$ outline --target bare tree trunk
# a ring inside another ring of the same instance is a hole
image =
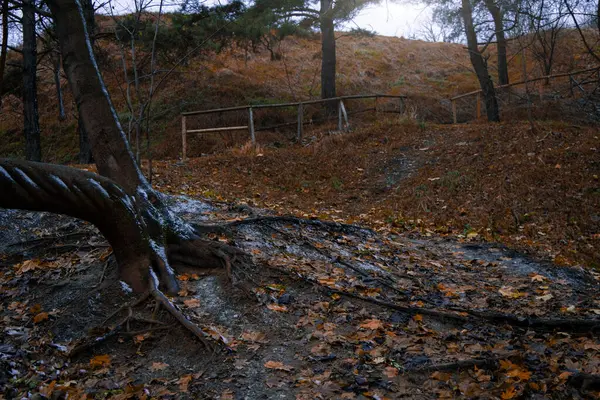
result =
[[[119,262],[124,277],[137,291],[149,288],[164,301],[164,296],[158,290],[159,281],[171,293],[177,292],[178,286],[174,271],[170,266],[171,261],[196,267],[225,265],[231,268],[231,257],[243,253],[229,246],[211,241],[199,239],[193,227],[181,220],[169,209],[167,198],[159,192],[154,191],[141,173],[128,144],[94,58],[79,2],[75,0],[48,0],[56,25],[56,30],[63,56],[63,63],[84,127],[88,133],[98,171],[108,179],[87,175],[77,169],[68,169],[68,174],[49,166],[32,163],[22,164],[23,169],[0,159],[0,184],[10,188],[10,195],[0,199],[0,206],[8,203],[10,207],[60,212],[88,220],[99,227],[124,262]],[[71,199],[69,205],[62,206],[60,199],[57,206],[51,206],[47,200],[53,196],[61,196]],[[29,197],[29,203],[24,203],[21,198],[14,199],[23,189]],[[120,229],[122,222],[126,233],[111,233]],[[88,212],[90,204],[95,204],[95,210]],[[120,211],[106,210],[116,206]],[[102,206],[103,199],[111,200]]]
[[[505,35],[503,19],[503,14],[500,8],[493,0],[486,0],[485,3],[487,8],[492,16],[494,23],[497,47],[498,71],[498,81],[499,85],[505,85],[509,83],[507,55],[507,43]]]
[[[8,43],[8,0],[4,0],[2,4],[2,8],[1,12],[2,14],[2,41],[0,49],[0,107],[2,104],[1,98],[3,91],[4,71],[5,69],[7,53]]]
[[[81,123],[82,119],[80,114],[78,121],[79,150],[79,162],[82,164],[89,164],[94,162],[92,154],[91,146],[87,132],[83,124]],[[94,44],[95,22],[94,8],[92,0],[81,0],[81,6],[83,10],[83,14],[91,47],[93,49]]]
[[[91,44],[77,2],[68,0],[54,0],[48,2],[56,23],[56,28],[63,57],[63,67],[69,79],[70,85],[85,129],[88,133],[93,155],[100,174],[113,180],[123,187],[128,194],[133,195],[140,189],[151,190],[146,180],[139,169],[128,146],[113,106],[105,87],[96,63],[89,57],[93,55]]]
[[[462,0],[462,9],[461,11],[465,27],[465,31],[467,38],[468,48],[471,62],[474,68],[484,96],[488,121],[493,122],[499,122],[500,120],[498,104],[492,79],[488,71],[487,64],[480,51],[479,51],[476,33],[474,27],[472,17],[472,10],[470,0]]]
[[[61,59],[60,54],[53,54],[53,72],[56,91],[59,115],[58,116],[59,120],[62,121],[66,119],[66,116],[64,106],[62,88],[60,78],[61,63]]]
[[[24,127],[24,134],[26,143],[25,154],[27,160],[36,161],[41,161],[41,149],[38,106],[37,101],[37,84],[36,80],[37,66],[37,48],[35,28],[36,21],[35,10],[31,0],[24,0],[23,5],[22,25],[23,29],[23,105]]]
[[[321,98],[324,99],[336,97],[336,47],[334,26],[334,22],[331,16],[332,0],[321,0],[320,22],[322,58],[321,75]],[[326,107],[328,114],[334,114],[336,111],[336,105],[333,101],[332,103],[326,103]]]

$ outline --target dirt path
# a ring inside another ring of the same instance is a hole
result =
[[[180,275],[182,290],[174,301],[211,336],[207,348],[150,302],[132,307],[130,319],[127,308],[108,320],[106,325],[120,329],[89,331],[135,297],[115,279],[116,269],[103,239],[88,224],[58,216],[7,211],[0,212],[1,289],[0,380],[6,398],[72,395],[78,398],[220,398],[224,399],[407,398],[471,397],[494,398],[571,398],[591,396],[595,381],[580,374],[600,374],[598,275],[586,270],[544,265],[499,246],[442,239],[380,234],[348,226],[282,218],[256,217],[258,211],[179,198],[178,211],[191,220],[205,224],[230,222],[230,230],[210,237],[231,242],[255,256],[257,270],[240,271],[247,279],[232,283],[222,274],[203,275],[196,270]]]

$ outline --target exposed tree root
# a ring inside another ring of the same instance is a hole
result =
[[[495,324],[504,324],[516,327],[545,331],[559,330],[574,333],[590,333],[594,334],[600,331],[600,320],[592,319],[588,320],[584,319],[553,319],[518,317],[513,315],[494,312],[484,312],[465,309],[454,308],[448,311],[442,311],[425,308],[401,305],[369,297],[362,296],[358,294],[337,289],[325,286],[314,280],[300,274],[296,274],[277,268],[273,268],[295,278],[299,278],[321,288],[326,291],[357,299],[384,307],[392,309],[412,315],[421,314],[445,320],[449,320],[460,323],[466,323],[480,321],[484,321]]]
[[[334,222],[317,220],[305,219],[293,216],[259,216],[261,217],[249,218],[231,222],[225,225],[225,227],[232,227],[244,225],[261,224],[276,222],[290,223],[298,225],[306,225],[313,226],[344,233],[366,233],[372,235],[376,233],[370,229],[356,225]]]
[[[207,349],[212,349],[212,347],[206,339],[211,337],[206,333],[196,324],[192,322],[178,309],[176,305],[171,302],[157,287],[155,282],[151,290],[152,296],[181,324],[188,330],[194,334],[204,345]]]
[[[129,308],[128,315],[118,323],[106,333],[102,335],[89,337],[73,347],[69,350],[67,354],[70,358],[75,356],[98,345],[115,336],[119,333],[125,324],[129,321],[133,314],[131,308]]]
[[[455,371],[463,369],[470,369],[475,367],[483,369],[495,369],[497,366],[500,360],[508,359],[518,354],[518,352],[514,352],[502,356],[486,358],[462,360],[448,363],[427,365],[412,369],[404,369],[403,373],[428,373],[438,371]]]

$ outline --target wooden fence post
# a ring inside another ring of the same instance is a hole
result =
[[[303,103],[299,103],[298,108],[298,115],[297,136],[297,142],[300,143],[302,139],[303,135]]]
[[[339,100],[338,103],[338,131],[342,131],[343,126],[343,122],[342,117],[343,119],[342,113],[342,109],[343,105],[342,100]]]
[[[249,131],[252,144],[255,145],[256,143],[255,132],[254,128],[253,111],[252,107],[249,107],[248,110],[249,123],[248,126]]]
[[[187,156],[187,137],[186,139],[187,134],[186,121],[186,115],[182,116],[182,161],[186,162]]]
[[[478,120],[481,116],[481,104],[480,93],[477,93],[476,98],[476,117]]]
[[[456,124],[457,122],[457,113],[456,104],[456,100],[451,100],[452,104],[452,105],[453,123]]]
[[[340,100],[340,107],[344,122],[345,122],[345,126],[343,128],[344,131],[348,131],[349,129],[349,123],[347,111],[346,112],[345,106],[342,100]]]

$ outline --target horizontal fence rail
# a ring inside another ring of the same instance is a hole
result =
[[[574,96],[574,89],[576,88],[583,92],[585,91],[582,86],[600,82],[600,67],[597,66],[592,68],[564,73],[543,76],[515,82],[504,85],[500,85],[495,87],[496,92],[501,92],[508,89],[508,100],[510,103],[510,88],[527,85],[538,82],[543,81],[549,82],[556,79],[561,78],[568,77],[569,81],[568,90],[571,96]],[[457,100],[459,100],[474,96],[475,98],[475,118],[478,119],[481,117],[481,99],[483,91],[481,89],[458,95],[450,98],[453,124],[457,124]],[[598,79],[577,82],[574,77],[580,75],[598,73]],[[545,89],[543,85],[538,86],[538,92],[540,99],[543,99]]]
[[[249,136],[252,144],[256,144],[256,131],[271,130],[288,126],[297,126],[296,135],[296,139],[298,142],[302,140],[305,123],[315,123],[330,120],[331,116],[320,119],[305,122],[304,117],[306,106],[318,104],[336,103],[337,109],[337,127],[339,131],[347,131],[350,126],[348,116],[372,110],[377,112],[379,99],[399,99],[398,113],[402,113],[404,108],[404,101],[407,96],[401,95],[373,94],[371,95],[355,95],[343,96],[325,99],[307,100],[308,101],[283,103],[250,105],[204,110],[185,112],[181,113],[182,152],[182,159],[187,160],[187,134],[218,133],[236,131],[248,131]],[[188,121],[187,118],[192,116],[230,112],[235,112],[246,111],[247,115],[247,125],[198,129],[188,129],[187,125]],[[279,108],[285,108],[288,107],[293,107],[297,109],[297,121],[293,122],[282,123],[257,129],[255,127],[255,115],[254,110],[258,109]],[[375,99],[375,106],[371,108],[348,112],[343,101],[352,100],[353,99]]]

